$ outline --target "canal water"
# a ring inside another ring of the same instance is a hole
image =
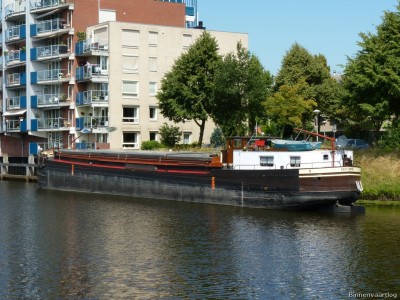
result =
[[[99,195],[38,190],[35,183],[0,181],[0,299],[290,299],[348,299],[368,293],[385,298],[400,297],[400,209],[368,207],[365,215],[355,215],[305,212],[280,212],[209,205],[137,199]]]

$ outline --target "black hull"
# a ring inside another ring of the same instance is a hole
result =
[[[38,183],[41,188],[79,192],[98,193],[127,196],[142,198],[192,202],[269,209],[316,209],[333,206],[337,203],[348,205],[356,201],[359,196],[358,190],[337,190],[301,191],[298,170],[275,170],[255,171],[215,169],[206,172],[199,170],[138,170],[115,168],[106,168],[58,163],[59,162],[48,160],[45,167],[40,168],[38,172]]]

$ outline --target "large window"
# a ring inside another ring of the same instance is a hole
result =
[[[157,82],[149,82],[149,95],[152,96],[156,96],[157,92]]]
[[[192,36],[189,34],[183,34],[182,41],[182,47],[185,49],[189,48],[192,42]]]
[[[137,107],[123,107],[123,122],[126,123],[131,123],[138,124],[139,122],[139,108]]]
[[[139,146],[139,134],[136,132],[124,132],[123,135],[123,148],[138,148]]]
[[[137,30],[122,30],[122,47],[131,48],[138,48],[139,46],[139,42],[140,32]]]
[[[190,144],[191,142],[191,132],[184,132],[183,135],[183,144]]]
[[[157,116],[158,112],[157,107],[150,107],[149,110],[149,117],[151,121],[155,121],[157,120]]]
[[[138,73],[139,69],[139,57],[137,56],[127,55],[123,55],[122,58],[122,69],[123,73]]]
[[[123,81],[123,97],[137,98],[138,97],[139,83],[136,81]]]
[[[149,46],[152,47],[156,47],[158,42],[158,34],[159,33],[150,31],[149,34],[148,38]]]
[[[154,72],[158,71],[157,70],[157,57],[149,57],[149,71]]]

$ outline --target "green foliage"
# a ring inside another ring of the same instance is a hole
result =
[[[76,33],[78,41],[85,41],[86,39],[86,32],[84,31],[79,31]]]
[[[225,139],[222,131],[221,128],[217,127],[216,127],[211,135],[210,140],[210,144],[214,147],[223,147],[225,144]]]
[[[212,103],[214,102],[214,75],[221,58],[218,54],[218,45],[216,39],[211,36],[208,32],[204,31],[189,49],[178,58],[170,71],[166,73],[161,82],[161,89],[157,95],[160,111],[163,116],[175,122],[182,122],[186,120],[193,120],[200,128],[200,134],[198,142],[201,146],[204,132],[205,123],[211,112]]]
[[[212,115],[214,122],[220,126],[225,136],[240,135],[245,135],[252,131],[258,119],[263,117],[262,103],[267,96],[272,84],[272,77],[269,72],[265,71],[258,58],[247,50],[238,42],[236,53],[230,53],[226,55],[220,63],[215,78],[215,101],[213,102]]]
[[[178,144],[181,139],[181,134],[183,133],[179,131],[179,127],[176,127],[165,123],[160,127],[159,131],[161,138],[161,143],[166,146],[171,148]]]
[[[400,115],[400,74],[399,70],[400,62],[400,46],[399,42],[400,36],[400,4],[395,12],[385,12],[382,22],[377,28],[376,34],[368,33],[360,33],[361,40],[358,44],[361,48],[353,58],[348,58],[348,62],[345,69],[345,75],[343,78],[343,84],[347,92],[344,102],[351,112],[348,117],[355,123],[362,122],[363,127],[368,126],[378,132],[385,120],[392,116],[396,118]]]
[[[304,98],[304,93],[301,92],[307,88],[307,83],[303,80],[296,84],[292,85],[282,85],[279,90],[267,99],[264,104],[268,117],[272,120],[279,131],[279,135],[283,135],[285,126],[289,125],[293,127],[303,127],[303,115],[311,111],[316,104],[316,102],[312,99]]]
[[[162,144],[156,141],[144,141],[141,146],[141,150],[154,150],[162,148]]]
[[[307,123],[312,122],[314,117],[313,110],[318,107],[322,110],[325,117],[336,119],[338,118],[337,113],[340,106],[340,100],[343,94],[343,90],[337,81],[331,78],[330,71],[325,57],[321,55],[312,55],[303,47],[296,42],[283,58],[282,67],[275,79],[274,91],[275,95],[267,100],[280,108],[274,109],[272,105],[266,105],[267,108],[273,110],[266,112],[268,116],[272,115],[279,126],[290,125],[301,126],[307,128]],[[277,109],[282,112],[287,111],[282,117],[278,118]],[[289,113],[295,108],[293,116]],[[280,99],[284,99],[284,103],[279,103]],[[300,105],[299,109],[295,109],[297,105]],[[299,94],[294,95],[293,91]]]
[[[378,142],[378,144],[382,149],[391,151],[400,149],[400,126],[392,125],[391,126],[387,126],[386,130],[382,137]]]

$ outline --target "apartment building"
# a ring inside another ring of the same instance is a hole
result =
[[[197,5],[196,0],[155,1],[151,0],[119,1],[107,0],[1,0],[1,31],[0,88],[0,156],[25,157],[39,147],[43,149],[100,147],[107,148],[139,148],[141,141],[156,139],[159,126],[164,122],[158,111],[155,95],[162,76],[172,65],[175,58],[200,34],[200,30],[187,28],[196,25]],[[236,44],[233,40],[240,40],[247,46],[247,36],[224,33],[215,33],[230,44],[227,48],[221,44],[221,51],[233,50]],[[196,134],[195,125],[188,122],[182,125],[184,141],[188,142],[192,135]]]
[[[78,90],[76,97],[77,129],[81,134],[74,147],[80,148],[93,147],[100,148],[104,143],[115,149],[128,148],[139,149],[142,141],[159,140],[158,130],[164,122],[172,124],[159,113],[156,95],[164,74],[170,70],[175,61],[202,33],[202,29],[120,22],[105,22],[88,28],[86,35],[89,39],[79,42],[76,46],[76,56],[80,65],[75,71]],[[238,40],[246,47],[248,43],[247,34],[210,31],[211,35],[215,37],[220,46],[220,53],[225,54],[235,50]],[[181,142],[186,143],[197,142],[199,135],[199,128],[194,121],[188,121],[173,126],[179,126],[182,133]],[[215,126],[211,121],[206,124],[204,143],[208,142]]]

